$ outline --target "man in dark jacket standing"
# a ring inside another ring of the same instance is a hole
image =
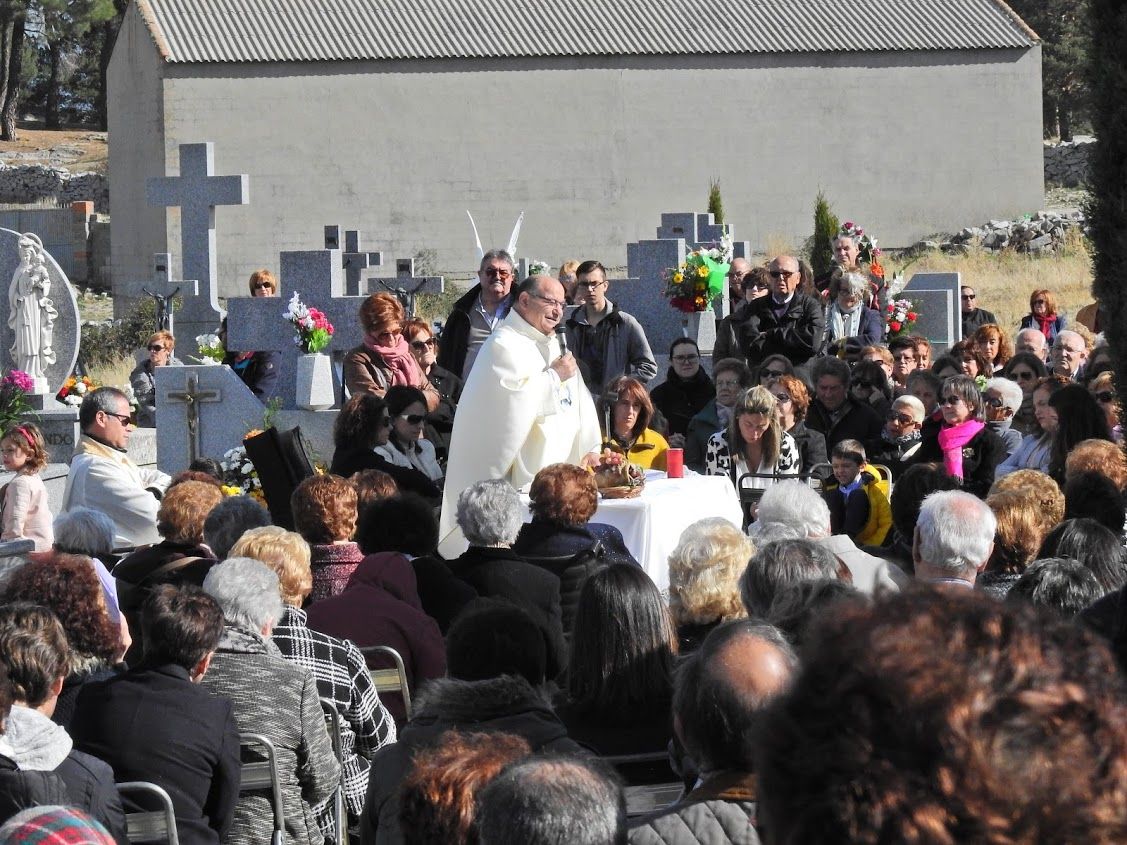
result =
[[[457,300],[443,327],[437,361],[438,365],[465,380],[472,366],[478,350],[509,311],[515,298],[513,288],[515,269],[513,258],[505,250],[495,249],[484,254],[478,273],[479,283]]]
[[[750,366],[755,367],[769,354],[783,354],[797,367],[805,366],[818,352],[824,335],[824,314],[820,303],[814,298],[796,291],[801,279],[801,270],[797,257],[783,255],[774,259],[768,266],[770,293],[745,305],[746,315],[739,327],[741,344]]]
[[[858,403],[849,397],[850,373],[849,366],[838,358],[818,358],[813,367],[813,380],[815,385],[816,397],[810,404],[805,421],[808,428],[820,432],[825,436],[827,452],[831,452],[837,443],[846,439],[858,440],[869,450],[875,452],[880,451],[879,441],[884,422],[879,414],[869,406]]]
[[[125,818],[111,768],[105,762],[76,750],[66,730],[51,720],[66,675],[69,649],[63,628],[52,612],[44,607],[15,601],[0,608],[0,663],[7,669],[13,692],[13,705],[0,741],[0,754],[10,759],[24,772],[53,772],[61,778],[69,795],[68,804],[82,809],[104,825],[120,845],[127,845]]]
[[[71,730],[77,747],[110,763],[117,781],[149,781],[163,787],[172,798],[181,845],[213,845],[227,840],[238,798],[241,767],[239,737],[231,702],[197,685],[207,670],[224,629],[223,615],[215,600],[194,586],[159,585],[149,596],[143,604],[141,622],[144,635],[144,658],[138,667],[107,681],[87,684],[79,697]]]

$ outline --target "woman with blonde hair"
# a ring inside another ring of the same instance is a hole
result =
[[[280,594],[284,607],[281,618],[272,630],[271,640],[286,659],[312,670],[320,698],[332,702],[342,719],[341,745],[344,764],[345,801],[351,826],[357,825],[363,808],[372,756],[382,747],[397,740],[394,720],[380,701],[361,653],[355,644],[310,629],[301,606],[312,591],[313,581],[310,563],[310,546],[300,535],[277,526],[267,526],[246,531],[229,552],[230,556],[250,558],[262,562],[278,576]],[[333,833],[332,805],[313,807],[320,828],[327,838]]]
[[[746,616],[746,610],[740,598],[739,580],[755,550],[751,540],[736,526],[724,518],[710,517],[694,522],[682,532],[677,545],[668,558],[670,610],[676,628],[682,655],[697,648],[710,631],[722,622]]]
[[[797,475],[801,467],[801,454],[795,440],[782,430],[777,401],[771,391],[764,387],[756,386],[741,393],[733,408],[728,430],[714,433],[708,442],[705,461],[707,475],[728,475],[737,486],[765,488],[773,481],[769,478],[750,478],[740,481],[745,474],[761,475]]]
[[[164,329],[151,334],[146,344],[147,358],[139,363],[132,371],[129,378],[138,405],[137,416],[137,426],[142,427],[155,427],[155,377],[154,368],[166,366],[181,366],[182,362],[173,355],[176,343],[172,334]]]

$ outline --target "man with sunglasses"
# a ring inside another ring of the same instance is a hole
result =
[[[483,254],[478,273],[479,282],[455,302],[442,331],[438,365],[465,380],[482,345],[507,315],[515,298],[513,287],[515,263],[507,251],[495,249]]]
[[[555,330],[562,319],[566,305],[564,288],[557,278],[533,275],[519,286],[513,308],[482,347],[465,384],[452,431],[441,515],[439,550],[446,560],[460,556],[469,546],[455,519],[460,492],[477,482],[490,479],[505,479],[518,489],[530,484],[537,472],[551,463],[580,463],[600,446],[601,434],[594,403],[581,378],[574,355],[562,350]]]
[[[157,530],[158,501],[171,482],[169,476],[159,471],[139,468],[126,455],[129,440],[135,427],[127,397],[117,388],[103,387],[87,394],[78,411],[82,434],[72,459],[63,500],[64,512],[80,507],[93,508],[109,516],[115,524],[115,543],[120,547],[159,543],[162,539]]]
[[[824,316],[819,300],[797,291],[802,277],[798,258],[782,254],[768,264],[769,295],[756,299],[745,306],[746,317],[739,325],[741,347],[750,366],[755,367],[770,354],[782,354],[797,368],[803,367],[818,353],[824,333]]]
[[[972,287],[963,285],[960,292],[962,324],[962,337],[967,338],[971,337],[979,326],[990,323],[997,324],[997,319],[993,313],[977,306],[977,295]]]

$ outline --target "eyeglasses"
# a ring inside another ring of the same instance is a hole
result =
[[[902,354],[898,355],[894,355],[893,358],[895,362],[904,363],[913,363],[916,361],[916,357],[914,355],[906,354]]]
[[[890,422],[895,422],[901,425],[908,425],[913,423],[916,421],[912,416],[904,414],[891,414],[888,418]]]
[[[552,306],[562,309],[566,307],[566,303],[562,301],[533,292],[532,296],[551,306]]]
[[[777,402],[781,404],[789,403],[792,401],[792,397],[789,395],[784,393],[782,394],[773,394]]]
[[[594,290],[608,283],[605,281],[583,281],[575,283],[577,288],[583,288],[589,290]]]
[[[1037,376],[1031,371],[1014,371],[1011,375],[1018,381],[1034,380]]]
[[[425,351],[428,347],[432,348],[436,348],[438,344],[437,339],[433,338],[426,340],[416,340],[411,342],[411,348],[418,351]]]
[[[963,301],[968,301],[976,299],[976,294],[964,294],[960,296]]]
[[[940,404],[945,405],[949,405],[953,406],[958,404],[964,401],[962,397],[954,396],[946,396],[941,398]]]
[[[672,360],[678,363],[693,363],[699,361],[699,355],[695,354],[688,354],[686,355],[676,355],[672,356]]]
[[[769,271],[769,275],[773,278],[780,280],[786,280],[793,276],[798,275],[798,271],[773,270]]]
[[[1095,398],[1102,403],[1110,403],[1114,401],[1116,397],[1114,392],[1110,391],[1103,391],[1095,394]]]
[[[482,273],[489,277],[495,277],[499,279],[504,280],[511,278],[513,274],[511,270],[508,270],[490,267],[483,270]]]
[[[126,426],[132,424],[132,417],[127,414],[120,414],[107,411],[103,411],[107,416],[116,418],[121,424]]]
[[[423,422],[426,416],[419,414],[399,414],[396,419],[402,420],[411,425],[417,425]]]
[[[164,350],[163,345],[157,344],[152,344],[147,347],[149,352],[159,352]]]
[[[1004,400],[999,397],[984,396],[983,399],[986,404],[993,408],[1002,408],[1004,405]]]

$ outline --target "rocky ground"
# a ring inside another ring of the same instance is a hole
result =
[[[105,173],[108,165],[107,133],[84,129],[45,130],[34,124],[21,124],[19,128],[19,139],[12,142],[0,142],[0,163],[6,166],[37,164],[53,167],[64,167],[73,172],[90,171]]]

